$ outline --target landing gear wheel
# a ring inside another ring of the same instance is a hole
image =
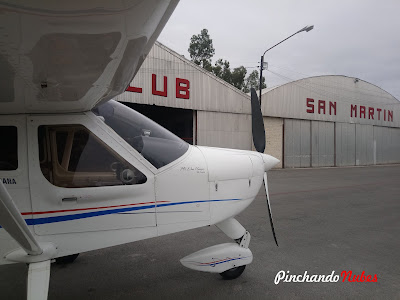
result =
[[[241,266],[233,268],[219,274],[226,280],[230,280],[238,278],[244,271],[246,267],[246,265],[242,265],[244,266]]]
[[[74,262],[74,261],[79,255],[79,253],[75,254],[74,254],[62,257],[56,258],[56,263],[59,264],[66,264]]]

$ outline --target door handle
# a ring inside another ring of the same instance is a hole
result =
[[[77,197],[65,197],[67,198],[62,198],[62,202],[77,202]]]

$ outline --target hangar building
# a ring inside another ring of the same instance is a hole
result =
[[[318,76],[298,80],[279,86],[262,90],[262,110],[266,131],[266,152],[281,160],[280,168],[366,165],[400,163],[400,102],[387,92],[376,86],[357,78],[344,76]],[[116,99],[144,114],[192,144],[252,150],[250,97],[236,88],[198,66],[160,43],[156,42],[127,91]]]

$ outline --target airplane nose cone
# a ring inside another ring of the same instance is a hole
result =
[[[267,171],[274,167],[274,166],[280,162],[281,161],[272,156],[266,154],[262,154],[261,153],[264,164],[264,170]]]

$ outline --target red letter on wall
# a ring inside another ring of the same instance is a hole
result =
[[[360,106],[360,119],[362,116],[363,115],[364,120],[366,117],[366,107],[364,106]]]
[[[329,105],[329,115],[331,115],[331,110],[333,107],[333,112],[335,116],[336,114],[336,102],[331,102],[330,100]]]
[[[369,110],[368,116],[369,115],[368,119],[372,119],[370,118],[374,119],[374,108],[370,107],[369,107],[368,111]]]
[[[189,89],[190,87],[190,83],[188,80],[179,78],[176,78],[176,98],[189,99],[190,93]]]
[[[164,90],[162,91],[157,91],[156,86],[156,74],[152,74],[152,94],[155,95],[166,97],[167,97],[167,78],[168,77],[164,76]]]
[[[354,113],[354,117],[357,117],[357,105],[351,105],[351,117],[353,117],[353,111]]]
[[[127,89],[125,90],[131,92],[142,93],[142,88],[134,87],[133,87],[129,85]]]
[[[321,114],[321,110],[323,110],[323,114],[326,114],[325,109],[325,101],[323,100],[318,100],[318,113]]]
[[[389,111],[388,109],[388,121],[392,121],[393,123],[393,111]]]
[[[378,120],[380,120],[380,115],[381,109],[379,108],[377,108],[378,114]]]
[[[306,102],[306,106],[309,108],[305,111],[308,113],[314,113],[314,99],[308,98],[307,98]]]

